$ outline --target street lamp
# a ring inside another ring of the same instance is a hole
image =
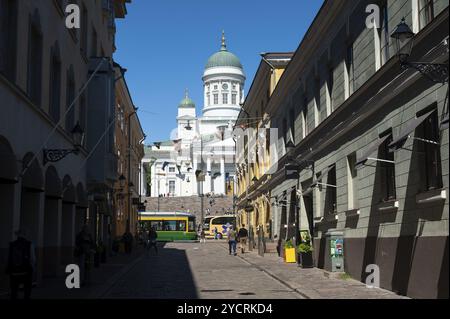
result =
[[[67,156],[72,153],[77,155],[82,147],[84,140],[84,132],[79,122],[77,123],[71,132],[73,138],[74,144],[74,149],[43,149],[43,161],[44,167],[47,163],[51,162],[53,163],[58,162]]]
[[[448,83],[448,78],[449,68],[448,64],[438,63],[416,62],[407,61],[411,55],[414,41],[414,33],[403,18],[401,22],[397,26],[391,36],[394,40],[394,49],[403,69],[415,69],[430,80],[437,83]]]

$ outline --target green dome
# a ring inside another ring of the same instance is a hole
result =
[[[185,97],[184,99],[180,101],[179,106],[181,108],[195,108],[195,102],[190,98],[189,98],[187,90],[186,91]]]
[[[238,57],[232,53],[227,50],[226,46],[224,32],[222,35],[222,45],[220,51],[212,55],[208,60],[206,64],[205,69],[217,67],[234,67],[238,68],[243,69],[243,67]]]
[[[232,53],[227,51],[221,51],[214,54],[209,58],[205,67],[205,69],[217,67],[234,67],[238,68],[243,69],[242,65],[238,57]]]

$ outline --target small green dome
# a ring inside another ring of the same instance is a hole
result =
[[[179,108],[196,108],[195,103],[188,95],[188,91],[186,90],[185,98],[179,102]]]
[[[234,54],[228,51],[226,45],[224,32],[222,35],[222,43],[220,51],[212,55],[208,60],[206,64],[205,69],[217,67],[234,67],[238,68],[243,69],[243,67],[238,57]]]

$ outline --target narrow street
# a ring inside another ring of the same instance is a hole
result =
[[[208,242],[207,244],[179,243],[166,243],[163,248],[160,247],[158,256],[152,250],[150,254],[142,256],[140,260],[104,294],[101,298],[117,298],[194,299],[241,299],[245,298],[256,299],[288,299],[301,298],[303,297],[263,272],[239,258],[228,254],[225,243],[218,243]]]

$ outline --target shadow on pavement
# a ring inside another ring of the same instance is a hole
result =
[[[159,299],[197,299],[199,298],[194,280],[193,274],[185,251],[173,248],[167,243],[158,243],[158,254],[153,248],[144,254],[142,260],[112,287],[105,298],[115,298]]]

